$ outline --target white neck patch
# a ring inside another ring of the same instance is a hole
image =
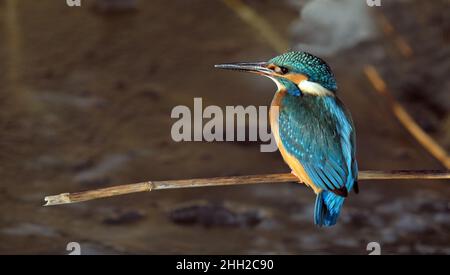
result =
[[[334,96],[334,93],[317,83],[308,81],[309,80],[302,80],[298,85],[298,86],[302,93],[318,96]]]

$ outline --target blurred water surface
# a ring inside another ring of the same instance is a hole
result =
[[[67,242],[78,241],[84,254],[171,253],[286,253],[301,254],[346,253],[367,254],[366,244],[373,241],[380,242],[383,253],[450,253],[449,189],[443,181],[385,181],[361,182],[359,195],[351,194],[337,226],[325,230],[313,226],[314,193],[297,184],[283,184],[174,190],[132,195],[71,205],[47,208],[41,207],[45,195],[77,191],[138,181],[285,172],[289,171],[278,153],[260,153],[258,143],[206,142],[176,143],[170,138],[171,108],[180,104],[193,107],[193,97],[202,97],[205,105],[268,105],[276,88],[270,81],[251,76],[214,70],[212,65],[225,62],[266,60],[277,54],[264,39],[221,1],[139,1],[130,9],[92,8],[92,1],[80,8],[68,8],[63,1],[9,1],[0,2],[2,20],[0,52],[0,126],[2,130],[0,142],[0,203],[2,211],[0,221],[0,253],[66,253]],[[441,165],[417,144],[395,120],[382,99],[378,98],[361,72],[365,63],[375,63],[385,72],[393,71],[401,76],[401,60],[387,37],[378,34],[373,12],[353,1],[341,1],[350,8],[346,11],[330,9],[318,2],[294,4],[290,1],[252,1],[244,2],[263,17],[297,49],[307,49],[324,55],[337,74],[339,95],[351,111],[357,127],[358,157],[361,169],[442,169]],[[411,1],[394,1],[378,9],[393,20],[404,35],[432,33],[443,40],[435,45],[436,52],[446,50],[436,62],[447,75],[431,72],[436,81],[448,82],[448,40],[440,30],[447,25],[439,23],[443,1]],[[400,98],[424,113],[422,123],[431,125],[430,131],[443,145],[448,146],[448,108],[438,116],[428,115],[435,108],[425,104],[434,95],[421,93],[419,98]],[[427,53],[418,51],[410,60],[427,63]],[[404,77],[387,77],[394,87],[404,82]],[[394,17],[399,5],[408,16]],[[328,28],[316,28],[322,21]],[[419,90],[427,84],[419,81]]]

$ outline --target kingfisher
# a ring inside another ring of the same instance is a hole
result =
[[[355,128],[349,112],[337,96],[337,83],[334,75],[329,65],[320,58],[308,53],[293,51],[275,57],[266,62],[246,63],[233,63],[214,65],[218,68],[248,72],[268,77],[274,81],[277,86],[277,90],[271,103],[270,110],[270,125],[278,148],[283,158],[299,181],[305,184],[315,192],[316,196],[314,211],[314,223],[320,227],[335,225],[340,214],[344,201],[351,189],[358,194],[357,176],[358,171],[355,153]]]

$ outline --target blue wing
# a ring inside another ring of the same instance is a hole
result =
[[[340,101],[333,97],[322,97],[306,95],[302,97],[286,95],[282,100],[279,115],[279,132],[281,141],[288,152],[297,158],[314,184],[322,189],[330,191],[342,196],[346,196],[347,190],[351,189],[357,177],[357,167],[355,157],[355,142],[354,127],[349,115]]]

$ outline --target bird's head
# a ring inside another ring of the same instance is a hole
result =
[[[337,90],[337,86],[335,78],[330,68],[322,59],[305,52],[288,52],[273,58],[266,62],[248,63],[233,63],[214,65],[218,68],[242,71],[251,72],[271,78],[277,85],[279,90],[286,90],[290,95],[300,96],[304,94],[310,94],[318,96],[334,96]]]

